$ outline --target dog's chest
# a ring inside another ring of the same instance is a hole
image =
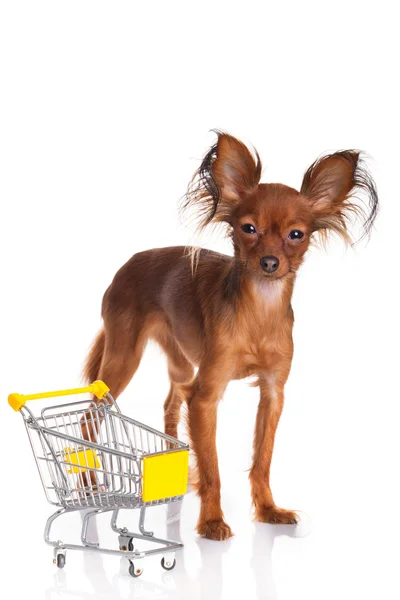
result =
[[[244,342],[237,355],[236,368],[236,378],[242,378],[248,376],[254,373],[267,372],[273,371],[277,367],[281,361],[286,360],[290,355],[290,340],[285,336],[283,339],[282,335],[273,335],[270,331],[268,335],[262,336],[261,334],[257,340],[250,340]]]
[[[235,377],[239,379],[246,377],[255,373],[265,373],[272,372],[285,363],[290,363],[292,357],[293,349],[292,338],[291,334],[292,328],[292,322],[291,315],[286,315],[274,319],[255,322],[253,328],[247,330],[245,335],[241,336],[240,343],[238,344],[236,358],[236,372]]]
[[[291,361],[293,349],[292,339],[293,314],[290,306],[283,308],[279,287],[260,291],[253,304],[238,330],[236,341],[238,350],[236,364],[237,378],[245,377],[254,373],[271,372],[283,362]]]

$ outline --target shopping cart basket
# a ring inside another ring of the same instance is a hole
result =
[[[54,563],[60,568],[64,568],[67,549],[92,550],[126,557],[129,561],[129,573],[134,577],[140,576],[143,570],[137,562],[149,555],[162,554],[161,566],[170,571],[175,565],[175,551],[182,547],[182,543],[156,538],[152,532],[145,529],[144,521],[146,507],[179,501],[186,492],[188,473],[188,446],[174,438],[136,421],[122,414],[105,383],[96,380],[89,387],[28,395],[11,394],[8,400],[13,409],[22,414],[46,496],[51,504],[61,507],[47,520],[44,533],[45,542],[54,547]],[[83,519],[81,535],[82,544],[70,544],[49,539],[52,523],[61,515],[83,509],[87,511]],[[119,549],[102,548],[98,543],[88,539],[88,525],[92,516],[112,510],[111,527],[118,535]],[[97,400],[89,399],[43,408],[38,417],[24,404],[29,400],[66,396],[82,393],[92,394]],[[139,533],[117,526],[118,510],[140,508]],[[145,550],[134,548],[133,539],[155,543],[158,547]]]

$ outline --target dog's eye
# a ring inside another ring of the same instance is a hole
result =
[[[256,231],[255,227],[251,224],[243,224],[241,227],[242,230],[246,233],[251,234],[255,234],[256,232]]]
[[[301,231],[296,229],[289,232],[288,237],[292,240],[299,240],[303,238],[304,237],[304,233]]]

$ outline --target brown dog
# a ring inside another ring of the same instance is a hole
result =
[[[216,446],[217,404],[229,381],[256,374],[261,391],[254,440],[254,456],[250,479],[257,520],[270,523],[295,523],[296,513],[275,506],[269,482],[270,466],[276,430],[283,406],[283,391],[290,369],[293,351],[292,333],[293,319],[291,300],[296,274],[314,233],[336,232],[348,241],[346,218],[355,212],[364,216],[364,233],[368,233],[377,214],[378,200],[374,182],[362,165],[358,151],[341,151],[319,159],[305,173],[300,192],[281,184],[260,184],[261,164],[257,152],[254,157],[243,143],[227,134],[218,134],[218,141],[206,155],[189,189],[185,205],[199,209],[201,227],[219,222],[228,226],[234,249],[233,257],[203,249],[188,253],[184,247],[156,249],[136,254],[118,271],[103,300],[104,329],[97,338],[89,356],[85,372],[88,380],[103,379],[116,397],[125,389],[138,367],[148,338],[158,342],[167,355],[171,388],[164,405],[166,433],[176,437],[182,400],[187,401],[189,433],[197,461],[201,510],[197,529],[202,536],[222,541],[232,535],[230,527],[224,521],[220,503],[220,483]],[[368,195],[368,210],[355,203],[354,194],[360,190]]]

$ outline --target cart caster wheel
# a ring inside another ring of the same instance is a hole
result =
[[[60,554],[57,555],[56,561],[57,567],[61,569],[64,568],[66,560],[66,559],[65,555],[60,553]]]
[[[129,574],[133,577],[136,578],[140,576],[143,572],[143,569],[141,568],[135,567],[133,562],[130,562],[129,570]]]
[[[162,568],[168,571],[173,570],[176,565],[176,559],[173,559],[173,561],[171,561],[167,558],[166,560],[164,557],[161,560],[161,564]]]
[[[122,551],[127,551],[132,552],[134,549],[133,538],[130,538],[127,544],[120,544],[119,549]]]

